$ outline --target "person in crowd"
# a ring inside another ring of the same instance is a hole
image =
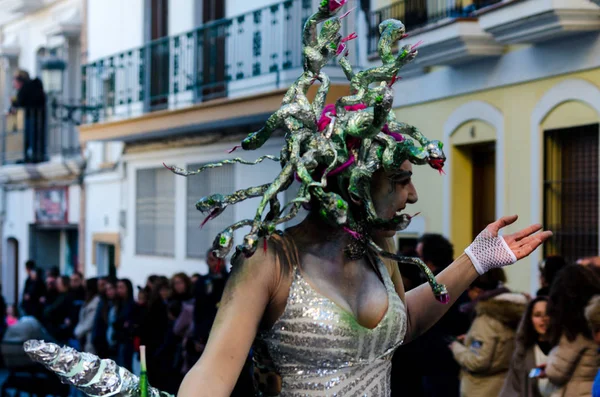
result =
[[[508,370],[515,343],[515,334],[527,304],[527,299],[525,295],[518,293],[505,292],[483,300],[475,295],[475,291],[492,291],[498,287],[498,278],[505,280],[505,275],[486,278],[484,274],[482,281],[477,279],[469,289],[469,293],[477,303],[475,307],[476,316],[462,343],[459,338],[450,344],[450,348],[456,361],[461,368],[460,395],[464,397],[482,397],[497,396],[501,389]]]
[[[600,350],[600,295],[595,295],[590,301],[586,307],[585,312],[585,316],[590,328],[594,342],[598,345]],[[592,390],[592,397],[600,397],[600,369],[596,375],[593,385]]]
[[[459,311],[459,306],[469,301],[466,291],[457,301],[457,305],[453,306],[434,326],[413,342],[399,347],[394,356],[392,367],[392,394],[400,396],[407,394],[407,384],[411,391],[410,395],[458,397],[459,387],[459,374],[460,368],[454,359],[451,351],[446,348],[449,339],[463,335],[468,331],[470,324],[468,315]],[[425,234],[418,239],[415,254],[437,275],[454,261],[454,247],[446,238],[439,234]],[[405,357],[413,357],[407,361]]]
[[[192,291],[193,289],[193,288],[196,284],[198,280],[201,276],[199,273],[193,273],[190,278],[192,286]]]
[[[195,287],[195,300],[196,304],[194,314],[194,328],[195,332],[194,336],[198,342],[204,345],[208,339],[209,334],[213,324],[229,274],[223,264],[223,260],[214,256],[210,248],[206,254],[206,259],[209,271],[208,274],[204,275],[199,278]]]
[[[78,322],[73,332],[75,338],[79,341],[79,345],[83,348],[83,351],[96,354],[96,350],[92,342],[92,332],[96,315],[100,301],[100,297],[98,293],[98,280],[95,278],[86,279],[86,297],[83,306],[79,313],[79,317]]]
[[[550,287],[558,272],[567,265],[566,261],[563,257],[559,256],[550,256],[545,259],[541,261],[539,268],[539,280],[541,288],[537,291],[536,296],[548,296],[550,289]]]
[[[18,313],[17,306],[16,304],[12,304],[7,307],[6,318],[6,327],[10,327],[17,323],[19,318]]]
[[[55,286],[57,294],[55,299],[46,303],[44,310],[44,324],[57,341],[66,342],[71,337],[74,326],[71,316],[72,312],[73,301],[69,291],[70,285],[70,278],[67,276],[60,276],[55,279]]]
[[[515,349],[508,373],[499,397],[549,397],[555,391],[555,387],[546,379],[528,377],[532,369],[545,366],[551,346],[547,338],[547,332],[549,320],[547,313],[547,296],[538,296],[529,303],[518,329],[515,342]]]
[[[55,266],[45,270],[45,278],[46,292],[44,296],[40,298],[40,303],[43,305],[48,305],[52,304],[59,294],[57,287],[57,280],[60,276],[59,268]]]
[[[155,283],[158,281],[159,277],[160,276],[156,275],[153,274],[148,276],[145,287],[150,293],[153,289]]]
[[[25,315],[35,316],[38,319],[42,319],[43,315],[43,307],[40,301],[46,294],[46,288],[43,280],[40,276],[39,270],[37,269],[35,261],[30,259],[25,264],[27,274],[27,278],[25,282],[21,307]]]
[[[76,271],[70,277],[70,286],[71,284],[70,290],[74,301],[79,301],[83,302],[86,298],[86,291],[84,285],[83,276],[80,272]]]
[[[97,288],[99,296],[102,300],[105,298],[105,292],[107,283],[109,280],[109,278],[105,276],[106,277],[101,277],[97,278]]]
[[[44,160],[45,150],[46,94],[45,96],[43,85],[39,78],[31,79],[28,72],[24,70],[17,70],[13,77],[13,87],[16,92],[16,96],[12,99],[9,113],[15,114],[18,108],[24,109],[24,158],[25,162],[38,162]]]
[[[172,300],[176,300],[181,303],[189,301],[192,297],[192,288],[191,279],[184,273],[177,273],[170,279],[172,293],[171,298]]]
[[[557,275],[550,289],[548,304],[548,313],[550,320],[548,331],[549,341],[553,347],[548,356],[547,363],[540,375],[541,378],[547,377],[551,383],[559,388],[554,395],[565,396],[591,397],[593,383],[600,364],[600,356],[591,331],[585,316],[585,309],[588,303],[593,296],[600,294],[600,279],[597,272],[587,267],[574,265],[570,265],[563,268]]]
[[[129,279],[122,279],[117,282],[117,286],[115,303],[109,312],[107,335],[107,340],[111,349],[115,354],[117,364],[126,368],[132,371],[133,357],[134,304],[134,296],[133,285]]]
[[[194,314],[195,300],[193,299],[182,304],[181,312],[175,321],[173,328],[173,331],[175,335],[181,338],[182,360],[180,371],[181,375],[185,375],[197,360],[200,356],[196,351],[193,338],[193,326]]]
[[[148,305],[148,309],[140,327],[140,343],[146,346],[147,356],[148,379],[151,384],[160,389],[174,393],[177,391],[172,389],[172,384],[167,374],[172,365],[173,355],[166,349],[167,335],[171,332],[172,322],[169,321],[168,306],[170,295],[170,284],[167,278],[158,277],[152,286],[152,290]]]
[[[94,325],[92,331],[92,342],[97,355],[104,358],[110,357],[114,357],[114,351],[111,351],[107,338],[109,319],[109,314],[111,310],[116,304],[116,284],[111,278],[105,278],[103,283],[104,287],[104,297],[100,299],[98,307],[94,321]]]

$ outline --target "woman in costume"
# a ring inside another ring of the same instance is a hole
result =
[[[340,37],[342,16],[336,16],[347,0],[322,0],[318,11],[306,21],[303,36],[303,73],[284,96],[281,108],[270,117],[262,129],[249,135],[240,145],[245,151],[260,148],[276,130],[285,130],[285,142],[280,158],[264,156],[251,163],[238,158],[189,171],[169,166],[174,173],[187,176],[229,163],[253,164],[270,159],[280,162],[281,172],[274,182],[225,195],[217,194],[200,199],[197,209],[208,214],[207,221],[219,215],[226,207],[252,197],[262,197],[254,218],[234,223],[217,236],[213,245],[215,255],[224,259],[233,247],[233,231],[243,227],[251,228],[233,254],[233,269],[205,350],[200,360],[187,374],[179,391],[179,396],[228,396],[232,390],[252,345],[257,376],[267,381],[258,385],[257,394],[267,396],[352,395],[389,396],[389,376],[393,350],[423,333],[447,311],[449,306],[481,274],[492,268],[506,266],[528,255],[552,234],[536,224],[504,238],[498,235],[500,229],[516,221],[517,216],[505,217],[488,226],[453,264],[435,278],[420,260],[394,255],[392,236],[409,225],[411,217],[401,211],[419,198],[411,179],[413,165],[427,164],[440,171],[445,159],[440,141],[430,141],[415,128],[396,120],[392,111],[394,83],[401,67],[416,58],[416,49],[407,45],[394,52],[394,46],[406,36],[403,24],[395,19],[380,23],[379,54],[384,64],[356,73],[346,58],[346,43],[356,36]],[[31,356],[57,372],[65,381],[81,386],[84,392],[94,395],[140,395],[137,378],[110,363],[54,345],[31,341],[25,347]],[[350,82],[350,95],[337,100],[335,105],[324,106],[330,79],[321,69],[340,54],[339,63]],[[426,274],[431,289],[424,285],[405,294],[397,262],[419,265]],[[295,178],[302,183],[297,197],[282,207],[276,196],[290,186]],[[292,219],[303,205],[311,212],[301,224],[282,233],[276,227]],[[321,83],[312,104],[305,94],[318,79]],[[150,387],[152,395],[160,393]]]

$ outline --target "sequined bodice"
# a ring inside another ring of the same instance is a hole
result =
[[[388,296],[388,309],[381,321],[373,330],[359,325],[353,315],[315,291],[303,277],[300,269],[296,265],[285,311],[270,330],[259,334],[255,342],[255,360],[259,365],[269,362],[281,378],[281,396],[390,396],[391,355],[402,342],[406,331],[406,309],[395,290],[388,272],[383,263],[377,259],[379,271],[383,278]]]

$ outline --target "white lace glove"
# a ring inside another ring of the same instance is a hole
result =
[[[517,258],[502,236],[495,236],[487,229],[481,232],[464,252],[471,260],[477,272],[481,275],[494,268],[498,268],[510,265],[516,262]]]

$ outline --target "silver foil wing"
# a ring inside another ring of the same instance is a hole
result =
[[[141,397],[139,377],[122,367],[117,366],[113,360],[107,359],[101,359],[97,356],[89,353],[79,352],[69,347],[62,347],[56,344],[37,340],[29,340],[24,343],[25,353],[33,360],[43,365],[58,376],[63,383],[74,386],[91,397],[108,397],[112,396],[127,397]],[[171,395],[149,386],[148,391],[148,397],[174,397]]]

